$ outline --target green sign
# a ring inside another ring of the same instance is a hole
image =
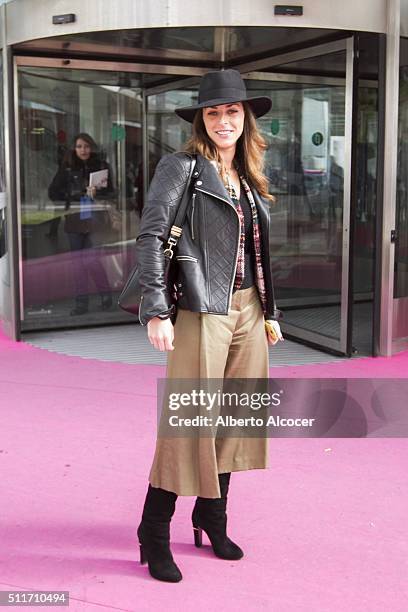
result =
[[[125,139],[126,135],[126,131],[124,126],[117,124],[113,124],[112,127],[112,139],[115,141],[121,141]]]
[[[320,132],[314,132],[312,136],[312,141],[315,146],[318,146],[322,144],[324,139],[323,134]]]
[[[272,119],[271,123],[271,127],[270,127],[272,135],[275,136],[279,133],[280,129],[280,124],[279,119]]]

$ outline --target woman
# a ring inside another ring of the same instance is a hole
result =
[[[268,345],[264,319],[269,319],[278,339],[282,339],[274,297],[269,252],[269,203],[272,199],[267,190],[267,181],[262,172],[264,142],[257,129],[255,118],[267,113],[272,105],[267,97],[248,98],[241,76],[235,69],[204,74],[200,85],[198,105],[175,110],[178,115],[193,124],[192,136],[187,146],[187,152],[165,156],[157,166],[143,213],[137,251],[142,297],[139,316],[142,324],[147,324],[149,340],[157,350],[169,351],[167,373],[168,379],[268,378]],[[229,539],[226,533],[226,504],[231,471],[265,468],[267,464],[267,438],[174,438],[158,438],[141,523],[138,530],[142,562],[147,558],[151,575],[160,580],[176,582],[182,579],[181,573],[174,561],[169,547],[169,528],[178,495],[197,495],[192,517],[196,545],[201,546],[202,530],[206,531],[216,556],[235,561],[243,556],[241,548]],[[174,328],[170,317],[173,311],[170,295],[164,281],[163,242],[167,240],[189,173],[192,153],[196,160],[192,184],[194,194],[177,248],[177,318]]]
[[[88,312],[89,296],[89,288],[88,275],[92,276],[101,297],[101,307],[104,311],[112,306],[112,299],[107,275],[99,258],[89,251],[93,246],[91,234],[95,227],[95,223],[98,213],[92,210],[92,202],[96,197],[101,199],[113,197],[112,172],[108,164],[100,158],[95,141],[89,134],[79,133],[74,139],[72,147],[66,152],[61,165],[54,178],[49,188],[49,196],[52,201],[65,201],[65,207],[68,212],[65,217],[64,230],[67,234],[71,251],[79,251],[78,268],[75,273],[76,297],[76,307],[71,311],[71,315],[82,315]],[[97,189],[89,185],[90,174],[101,170],[108,170],[107,186]],[[70,211],[72,203],[76,203],[78,212]],[[107,214],[103,212],[104,220]]]

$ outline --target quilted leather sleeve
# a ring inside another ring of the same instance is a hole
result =
[[[187,154],[178,153],[164,156],[158,164],[148,192],[147,200],[143,208],[140,231],[136,245],[136,252],[142,296],[139,314],[139,318],[142,324],[146,324],[149,320],[159,314],[171,312],[172,308],[170,295],[165,280],[165,259],[163,251],[163,244],[167,239],[179,205],[189,175],[190,163],[190,158]]]
[[[276,308],[270,313],[266,313],[264,317],[266,321],[267,320],[274,320],[278,321],[283,318],[283,314],[282,311]]]

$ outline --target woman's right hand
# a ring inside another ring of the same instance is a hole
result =
[[[96,192],[96,187],[94,186],[87,186],[86,192],[87,190],[87,196],[93,200],[95,198]]]
[[[174,350],[173,342],[174,338],[174,328],[170,318],[164,320],[157,317],[155,317],[148,321],[147,326],[148,337],[151,344],[157,349],[161,351],[169,351]]]

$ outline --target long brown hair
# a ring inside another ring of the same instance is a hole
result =
[[[71,147],[66,151],[61,165],[76,168],[81,167],[82,163],[76,154],[76,144],[79,139],[83,140],[90,146],[91,150],[89,161],[91,163],[99,158],[98,149],[97,145],[94,139],[87,133],[81,132],[76,135],[72,142]]]
[[[236,153],[235,158],[238,164],[239,172],[243,174],[250,184],[256,189],[260,196],[273,201],[275,200],[274,196],[270,195],[268,189],[269,182],[263,172],[264,168],[264,152],[267,148],[267,144],[258,129],[255,117],[248,103],[244,101],[243,104],[245,115],[243,132],[237,142]],[[207,133],[203,119],[202,108],[196,114],[192,126],[192,134],[185,146],[185,151],[194,154],[198,153],[211,161],[216,161],[220,169],[221,175],[225,182],[225,170],[222,159],[216,146]]]

